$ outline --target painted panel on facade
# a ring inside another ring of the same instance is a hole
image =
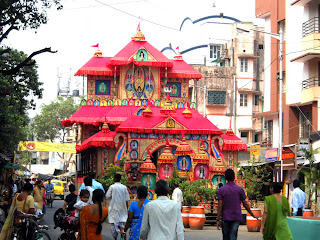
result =
[[[166,84],[170,87],[168,88],[172,90],[171,91],[169,94],[170,97],[181,97],[181,83],[177,82],[169,82]]]
[[[194,171],[194,178],[195,180],[202,179],[207,179],[209,175],[209,170],[208,165],[204,164],[197,164]]]
[[[146,186],[148,189],[149,190],[153,190],[155,187],[156,178],[155,174],[151,174],[150,173],[146,174],[143,174],[141,180],[142,185]]]
[[[189,171],[191,167],[191,160],[190,156],[186,155],[184,156],[179,156],[177,162],[177,166],[178,170],[183,171]]]
[[[160,164],[159,169],[159,175],[160,179],[167,179],[172,177],[172,175],[173,165],[171,164]]]
[[[95,93],[97,95],[110,95],[110,80],[96,80]]]

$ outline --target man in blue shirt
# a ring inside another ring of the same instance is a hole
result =
[[[103,190],[104,194],[105,192],[105,191],[102,185],[102,184],[95,180],[96,176],[96,173],[92,172],[87,175],[92,178],[92,187],[94,190],[99,189]],[[85,189],[85,185],[86,184],[82,183],[80,188],[79,190],[79,194],[83,188],[84,189]]]
[[[295,216],[303,216],[304,211],[305,207],[305,194],[300,188],[300,181],[297,179],[296,178],[293,182],[294,189],[292,195],[292,203],[291,201],[292,215]]]
[[[47,184],[45,186],[46,191],[49,192],[47,191],[52,191],[54,189],[54,185],[52,184],[50,179],[49,179]]]

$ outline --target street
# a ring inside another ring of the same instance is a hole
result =
[[[222,233],[215,227],[209,226],[205,226],[203,230],[192,230],[189,228],[185,228],[185,240],[193,240],[195,239],[200,240],[207,240],[205,239],[215,240],[222,239]],[[48,234],[49,234],[52,240],[56,240],[62,232],[60,229],[54,229],[54,225],[53,218],[54,212],[59,208],[63,206],[63,200],[57,199],[53,203],[53,208],[47,207],[47,212],[40,224],[45,224],[49,226]],[[239,227],[238,240],[251,240],[262,239],[262,234],[259,232],[248,232],[246,227],[247,226],[243,225]],[[108,223],[104,223],[102,233],[103,231],[103,240],[113,240],[111,235],[110,226]]]

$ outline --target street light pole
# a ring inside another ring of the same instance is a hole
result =
[[[279,76],[280,80],[279,78],[279,144],[278,155],[281,166],[280,175],[280,182],[283,182],[283,169],[282,152],[283,124],[283,115],[282,98],[283,78],[283,31],[281,27],[280,28],[280,46],[279,61],[280,59],[279,68],[280,68],[279,71],[280,71]]]

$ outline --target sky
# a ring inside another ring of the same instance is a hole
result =
[[[73,77],[74,73],[90,59],[96,50],[90,46],[99,43],[103,56],[112,57],[124,47],[129,42],[136,32],[139,20],[142,32],[145,36],[147,41],[159,50],[171,44],[174,49],[179,46],[180,51],[197,45],[213,43],[222,43],[230,39],[229,32],[230,25],[213,23],[211,22],[226,23],[232,23],[232,21],[224,19],[210,19],[194,24],[187,20],[179,32],[180,26],[183,20],[188,17],[194,20],[207,16],[225,14],[223,15],[238,19],[243,22],[253,22],[259,26],[263,26],[263,20],[255,18],[255,0],[162,0],[62,0],[63,10],[57,11],[53,9],[48,11],[48,23],[35,30],[13,31],[3,43],[9,46],[21,50],[28,54],[45,47],[50,47],[58,52],[54,54],[50,53],[45,53],[38,55],[34,58],[37,62],[40,81],[44,83],[43,99],[37,100],[37,107],[35,111],[29,111],[29,116],[33,117],[40,112],[40,104],[48,104],[57,98],[58,74],[61,78],[62,83],[66,83],[71,78],[71,90],[78,89],[82,95],[82,77]],[[194,51],[184,56],[184,60],[190,64],[201,62],[203,58],[203,53]],[[172,59],[173,53],[167,51],[163,54]]]

